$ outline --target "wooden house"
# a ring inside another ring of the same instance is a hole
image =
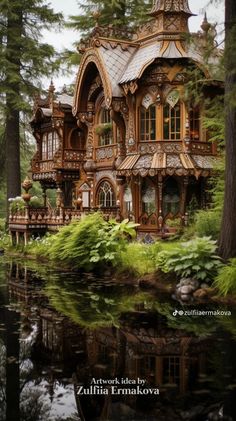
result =
[[[221,84],[214,80],[209,71],[219,59],[219,53],[214,42],[215,29],[205,18],[199,32],[190,37],[188,21],[192,15],[187,0],[156,0],[145,24],[134,33],[115,28],[96,25],[90,37],[79,44],[79,51],[82,56],[76,80],[74,98],[66,94],[56,97],[52,84],[47,101],[39,100],[35,107],[32,125],[37,144],[37,151],[32,161],[32,178],[41,182],[45,198],[45,209],[35,213],[32,221],[33,210],[28,210],[28,222],[22,220],[23,229],[19,228],[19,221],[10,218],[10,230],[13,234],[18,231],[38,231],[40,225],[50,230],[69,222],[73,218],[80,218],[82,212],[88,212],[99,209],[105,213],[106,217],[129,218],[140,224],[138,230],[141,237],[163,237],[173,230],[174,225],[187,224],[189,209],[193,203],[200,208],[207,205],[206,189],[207,181],[214,169],[217,151],[216,145],[208,141],[209,135],[203,126],[204,102],[195,102],[189,93],[189,82],[197,73],[204,82],[203,94],[209,98],[223,90]],[[47,207],[46,192],[48,188],[57,188],[57,210]],[[205,64],[206,46],[212,41],[211,66]]]

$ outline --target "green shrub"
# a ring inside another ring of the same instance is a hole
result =
[[[181,243],[174,249],[167,251],[163,251],[158,254],[156,261],[157,267],[166,273],[171,272],[175,272],[178,277],[193,277],[201,281],[208,281],[213,279],[222,264],[219,257],[215,255],[216,247],[216,242],[207,237],[197,238],[187,242]]]
[[[6,219],[4,218],[0,218],[0,232],[5,232],[6,226]]]
[[[155,272],[155,264],[156,254],[161,250],[161,246],[158,242],[151,245],[135,242],[133,242],[128,244],[125,250],[121,252],[120,260],[121,258],[120,267],[121,271],[127,270],[135,274],[139,275],[143,275],[147,273]]]
[[[197,212],[195,222],[195,226],[196,234],[201,237],[208,236],[212,237],[213,239],[217,239],[220,231],[221,218],[221,214],[218,212],[211,210],[206,211],[202,210]]]
[[[17,196],[17,197],[8,199],[10,203],[10,209],[13,215],[19,211],[23,211],[25,208],[25,203],[22,197],[21,196]]]
[[[47,233],[44,237],[31,238],[28,244],[24,248],[24,253],[34,255],[38,257],[48,257],[49,253],[53,240],[54,235]]]
[[[115,266],[119,264],[121,251],[125,251],[127,244],[127,237],[134,238],[136,234],[135,228],[137,224],[124,220],[120,223],[113,221],[105,221],[100,213],[94,213],[83,218],[78,222],[73,222],[69,225],[60,229],[60,231],[53,237],[52,244],[50,251],[50,258],[61,261],[71,265],[74,267],[88,270],[92,270],[105,264],[109,263]]]
[[[234,258],[229,260],[229,264],[222,267],[219,272],[214,282],[214,286],[218,289],[221,294],[225,296],[229,293],[234,294],[236,294],[236,258]]]
[[[39,208],[43,206],[42,199],[37,196],[32,196],[30,200],[29,205],[33,208]]]

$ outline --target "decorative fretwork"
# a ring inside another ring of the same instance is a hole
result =
[[[113,147],[103,147],[105,148],[99,147],[96,151],[96,160],[108,160],[114,157],[115,156],[114,153],[115,152]]]
[[[118,27],[114,27],[111,25],[107,26],[103,26],[97,25],[93,30],[89,37],[85,39],[81,39],[79,46],[78,44],[78,49],[80,53],[84,53],[88,48],[93,47],[99,47],[103,41],[103,40],[98,39],[100,38],[117,39],[117,43],[119,42],[118,40],[130,40],[134,39],[135,35],[134,31],[130,30],[126,28]]]

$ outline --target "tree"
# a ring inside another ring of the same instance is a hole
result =
[[[35,89],[40,87],[40,80],[42,76],[49,76],[55,68],[56,62],[55,52],[53,47],[45,43],[41,43],[42,30],[51,28],[52,26],[60,23],[62,19],[62,14],[55,14],[44,0],[4,0],[0,0],[0,37],[1,41],[0,52],[0,63],[1,67],[0,80],[1,115],[4,116],[5,124],[5,150],[7,189],[7,198],[19,195],[21,190],[20,163],[20,122],[21,114],[30,110],[32,104],[30,100],[35,93]]]
[[[236,104],[235,100],[236,86],[236,53],[234,47],[236,44],[236,4],[234,0],[225,0],[225,153],[226,157],[225,170],[225,191],[223,213],[219,243],[219,254],[225,259],[236,256]]]
[[[153,2],[152,0],[115,0],[111,1],[107,0],[85,0],[87,1],[78,2],[79,7],[84,13],[77,16],[70,16],[70,21],[66,26],[82,31],[83,35],[87,35],[91,29],[93,29],[95,25],[95,18],[97,17],[100,25],[108,25],[112,23],[112,27],[128,27],[130,28],[135,27],[139,24],[147,20],[147,14],[151,9]],[[97,15],[96,12],[100,12]]]

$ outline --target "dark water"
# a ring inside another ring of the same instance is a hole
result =
[[[166,421],[185,420],[190,421],[235,420],[236,394],[236,315],[234,310],[217,305],[194,306],[194,310],[231,311],[231,315],[190,316],[181,315],[173,316],[173,310],[188,310],[166,296],[142,291],[131,285],[115,284],[113,279],[96,279],[89,274],[82,276],[66,273],[58,273],[42,265],[2,260],[0,264],[0,421],[96,421],[100,420],[113,421]],[[105,385],[96,389],[96,394],[78,394],[81,385],[88,389],[93,382],[111,381],[115,379],[117,389]],[[137,382],[145,382],[144,388],[137,389]],[[159,395],[150,392],[159,388]],[[105,387],[108,394],[101,393]],[[130,387],[135,392],[130,395]]]

